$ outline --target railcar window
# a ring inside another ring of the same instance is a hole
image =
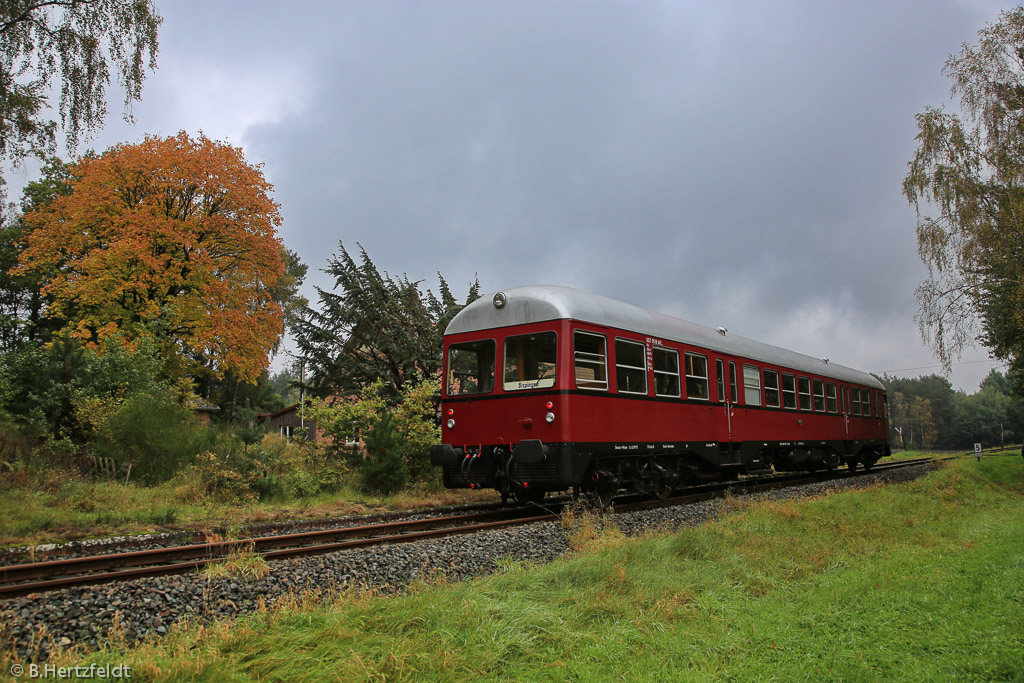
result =
[[[553,387],[555,383],[556,363],[556,336],[554,331],[506,338],[504,347],[505,353],[503,384],[504,390],[521,390]]]
[[[826,390],[827,410],[831,413],[838,413],[837,386],[833,383],[826,383]]]
[[[824,381],[817,379],[813,379],[813,396],[814,410],[818,412],[825,412],[825,396]]]
[[[686,381],[687,397],[693,399],[708,400],[710,397],[709,388],[707,360],[705,356],[692,353],[685,353],[686,365]]]
[[[718,401],[724,403],[726,399],[724,369],[724,363],[722,359],[716,359],[716,374],[718,393]]]
[[[780,403],[779,378],[779,373],[774,370],[764,369],[764,382],[765,404],[770,407],[779,407]]]
[[[729,383],[731,399],[733,403],[738,403],[737,383],[737,371],[735,362],[730,361],[729,365],[730,375],[730,383]]]
[[[797,409],[797,402],[796,379],[794,375],[782,373],[782,388],[783,406],[788,409]]]
[[[810,382],[809,378],[803,377],[798,377],[799,399],[799,409],[808,411],[811,410],[811,395]]]
[[[861,415],[860,389],[854,388],[852,390],[852,407],[854,415]]]
[[[864,416],[871,417],[871,392],[868,390],[864,390],[862,393],[862,413]]]
[[[743,369],[744,383],[744,404],[751,405],[757,406],[761,404],[760,372],[756,366],[744,365]]]
[[[680,386],[679,361],[678,351],[662,347],[653,347],[653,366],[655,389],[655,394],[659,396],[676,397],[681,397]],[[689,379],[687,383],[689,388]]]
[[[883,395],[879,392],[875,392],[875,417],[882,417],[882,397]]]
[[[644,344],[622,339],[616,339],[615,343],[616,365],[616,376],[617,388],[619,392],[647,394],[647,376]]]
[[[495,370],[495,340],[484,340],[450,345],[448,354],[447,391],[450,396],[488,393],[493,390]]]
[[[606,340],[604,336],[577,330],[574,334],[574,357],[576,386],[579,388],[595,390],[608,390]]]

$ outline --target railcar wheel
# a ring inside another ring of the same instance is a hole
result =
[[[593,493],[595,503],[602,509],[608,508],[611,504],[615,494],[617,491],[609,487],[597,487]]]
[[[655,486],[654,493],[655,497],[659,500],[666,500],[671,494],[673,490],[672,486],[667,483],[660,483]]]
[[[864,469],[866,472],[871,470],[874,464],[875,464],[874,461],[868,460],[864,460],[862,464],[863,464]]]
[[[606,471],[596,471],[591,476],[591,486],[588,486],[589,492],[594,504],[603,509],[608,507],[621,486],[621,481],[619,477]]]
[[[857,467],[857,460],[855,459],[850,459],[847,464],[850,472],[855,472]]]

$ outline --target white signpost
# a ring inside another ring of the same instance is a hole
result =
[[[974,450],[976,458],[980,461],[982,454],[982,443],[974,443]]]

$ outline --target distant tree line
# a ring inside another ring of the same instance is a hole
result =
[[[982,382],[978,392],[970,394],[954,390],[948,380],[938,374],[911,379],[880,377],[888,392],[891,437],[893,448],[951,450],[970,449],[974,443],[982,443],[985,448],[1020,442],[1024,434],[1024,397],[1013,381],[994,369]]]

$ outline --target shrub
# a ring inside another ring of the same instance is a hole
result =
[[[160,364],[152,344],[141,343],[134,349],[126,348],[117,337],[109,339],[103,348],[84,348],[74,338],[64,337],[45,347],[29,347],[0,356],[0,373],[7,387],[0,393],[1,408],[37,434],[55,439],[68,439],[79,444],[89,441],[99,428],[104,416],[132,396],[159,392],[167,388],[158,378]]]
[[[435,396],[438,390],[437,379],[421,379],[404,389],[396,404],[390,407],[383,396],[384,386],[379,382],[365,387],[358,397],[347,400],[337,405],[329,406],[322,402],[310,402],[306,415],[332,440],[324,451],[336,458],[346,460],[351,467],[365,470],[363,453],[345,448],[345,443],[355,441],[362,437],[365,441],[369,432],[377,427],[383,418],[387,416],[389,426],[399,437],[391,447],[395,454],[403,460],[405,468],[378,464],[371,465],[371,471],[377,476],[377,470],[404,469],[406,479],[411,477],[418,481],[431,481],[439,479],[438,470],[429,464],[430,445],[440,442],[440,433],[436,420]]]
[[[364,438],[366,456],[360,470],[363,490],[372,493],[391,494],[400,489],[407,483],[408,471],[405,461],[400,452],[402,439],[395,428],[393,419],[390,414],[384,413]]]
[[[193,493],[228,501],[253,501],[257,496],[250,485],[250,480],[240,472],[230,456],[226,457],[210,451],[205,451],[196,456],[195,462],[187,469]]]
[[[192,462],[197,454],[217,444],[217,434],[197,421],[187,409],[180,407],[172,397],[165,393],[157,393],[150,395],[136,395],[124,401],[104,420],[95,440],[96,456],[110,458],[123,467],[130,464],[133,476],[147,483],[158,483],[170,479],[178,470]]]
[[[286,483],[284,479],[276,474],[268,474],[268,475],[253,479],[251,485],[251,490],[260,501],[279,500],[286,497]]]

